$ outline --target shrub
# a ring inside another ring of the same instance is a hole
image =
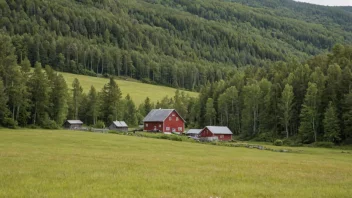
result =
[[[315,147],[328,148],[332,148],[334,145],[334,143],[330,142],[317,142],[313,143],[314,148]]]
[[[18,125],[17,121],[13,120],[15,119],[9,118],[5,118],[4,121],[4,125],[5,127],[15,129]]]
[[[169,139],[173,141],[182,141],[182,138],[178,136],[172,135],[171,135]]]
[[[57,129],[59,128],[56,122],[52,120],[48,120],[50,119],[46,120],[41,124],[41,128],[42,127],[45,129]]]
[[[99,120],[99,122],[98,120],[94,126],[96,128],[100,128],[101,129],[105,128],[105,123],[104,122]]]
[[[283,145],[283,141],[279,139],[278,139],[274,141],[274,145],[277,146],[282,146]]]
[[[96,73],[94,71],[83,69],[81,73],[85,75],[90,76],[97,77]]]

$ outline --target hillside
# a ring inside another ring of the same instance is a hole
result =
[[[11,36],[19,63],[27,56],[33,66],[37,60],[44,65],[50,65],[56,70],[90,75],[107,73],[117,75],[123,75],[171,86],[197,90],[208,81],[212,82],[227,78],[232,75],[233,68],[248,65],[264,66],[276,61],[303,60],[310,56],[326,52],[336,43],[352,43],[352,13],[344,8],[334,8],[304,4],[286,0],[274,0],[270,1],[248,0],[217,1],[213,0],[137,0],[129,1],[107,0],[94,1],[86,0],[55,0],[51,1],[39,0],[30,0],[18,1],[0,0],[0,27],[4,33]]]
[[[134,102],[137,106],[144,102],[145,98],[148,97],[150,98],[152,102],[156,103],[157,101],[161,101],[165,96],[172,97],[175,95],[176,89],[168,87],[148,84],[137,82],[125,80],[116,80],[117,83],[121,90],[124,98],[128,93]],[[97,90],[101,90],[105,84],[109,83],[109,79],[80,75],[73,74],[67,73],[61,73],[66,81],[69,87],[72,85],[74,79],[77,78],[80,82],[84,92],[87,93],[93,85]],[[192,97],[197,97],[198,93],[194,92],[184,91]]]
[[[235,197],[347,197],[351,196],[352,158],[347,154],[335,149],[299,148],[304,153],[279,153],[250,149],[197,144],[193,143],[151,139],[126,136],[67,131],[23,130],[2,130],[0,132],[0,197]]]

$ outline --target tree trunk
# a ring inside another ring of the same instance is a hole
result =
[[[317,142],[317,136],[315,126],[315,120],[314,117],[312,123],[313,127],[314,137],[314,141]]]

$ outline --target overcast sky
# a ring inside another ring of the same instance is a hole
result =
[[[297,0],[295,1],[305,2],[309,3],[322,5],[337,6],[352,6],[352,0]]]

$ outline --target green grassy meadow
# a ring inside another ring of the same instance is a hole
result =
[[[146,97],[150,98],[152,102],[156,102],[166,96],[173,97],[175,94],[176,89],[168,87],[148,84],[134,81],[131,79],[127,80],[116,80],[124,96],[126,96],[128,93],[136,104],[137,105],[143,103]],[[69,87],[71,87],[73,81],[76,77],[79,80],[84,91],[87,93],[92,85],[99,91],[102,89],[105,84],[109,82],[109,79],[105,78],[87,76],[68,73],[62,73]],[[184,91],[188,94],[193,97],[198,96],[198,93],[194,92]]]
[[[303,153],[280,153],[242,148],[237,148],[207,145],[193,143],[125,136],[120,135],[58,130],[57,131],[20,129],[16,130],[0,129],[0,197],[208,197],[339,197],[350,197],[352,193],[352,154],[341,153],[338,149],[293,148],[303,150]]]

